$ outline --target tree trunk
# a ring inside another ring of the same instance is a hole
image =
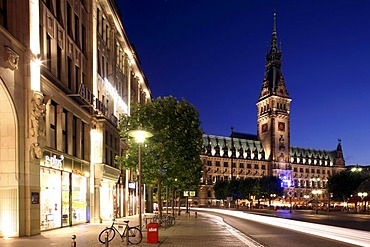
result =
[[[175,194],[176,196],[175,192],[176,194],[175,189],[174,187],[172,190],[172,195],[170,196],[172,196],[171,200],[172,202],[172,206],[171,204],[172,208],[171,206],[172,210],[172,216],[175,216]]]
[[[163,208],[161,195],[162,187],[162,178],[163,177],[159,176],[158,181],[157,188],[158,186],[157,191],[158,207],[158,213],[159,219],[162,219],[162,212]]]
[[[179,217],[181,213],[181,207],[180,209],[181,205],[181,191],[179,191],[178,204],[178,213]]]

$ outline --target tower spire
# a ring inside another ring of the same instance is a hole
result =
[[[278,42],[277,36],[277,32],[276,17],[277,13],[276,15],[276,3],[275,6],[273,16],[273,27],[272,36],[271,49],[275,48],[277,52],[277,40]]]
[[[284,97],[289,98],[289,94],[285,86],[284,79],[282,72],[282,60],[281,62],[282,54],[282,49],[278,47],[277,26],[277,17],[276,6],[275,4],[273,15],[273,24],[271,41],[270,48],[266,55],[266,61],[264,78],[259,100],[261,100],[269,96],[274,95],[278,95]]]

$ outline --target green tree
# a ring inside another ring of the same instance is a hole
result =
[[[158,204],[162,206],[162,186],[168,186],[172,189],[183,190],[196,190],[199,186],[201,175],[201,165],[200,155],[202,143],[202,131],[200,127],[199,113],[193,106],[183,99],[179,102],[175,97],[169,96],[170,97],[158,98],[149,103],[142,105],[132,105],[131,116],[126,115],[122,117],[120,123],[121,137],[126,139],[129,147],[125,155],[116,159],[119,164],[125,169],[129,169],[136,168],[138,163],[138,145],[127,136],[129,131],[141,128],[154,134],[146,143],[143,148],[142,163],[142,175],[143,183],[148,185],[157,186],[158,200]]]
[[[333,199],[335,200],[339,200],[346,201],[352,195],[353,195],[357,194],[356,190],[362,182],[366,180],[369,176],[364,174],[360,172],[354,172],[346,170],[339,173],[337,173],[329,177],[327,185],[327,188],[328,192],[333,194]]]
[[[281,182],[282,182],[280,178],[273,176],[266,176],[259,179],[260,196],[263,196],[269,200],[269,204],[271,204],[271,200],[272,196],[270,195],[274,194],[276,196],[282,196],[284,192],[284,188],[281,186]]]
[[[281,187],[281,182],[280,178],[273,176],[265,176],[259,179],[260,186],[260,189],[261,195],[266,196],[264,197],[269,198],[271,194],[275,194],[278,196],[279,196],[283,195],[284,189],[285,188]]]
[[[243,199],[247,199],[250,200],[250,196],[255,195],[258,193],[259,186],[258,186],[256,178],[252,178],[248,177],[246,178],[241,180],[240,188],[240,192]]]
[[[214,190],[216,199],[221,200],[226,200],[230,195],[229,189],[228,191],[229,185],[228,187],[229,182],[224,180],[220,180],[222,181],[218,181],[214,184],[213,189]]]

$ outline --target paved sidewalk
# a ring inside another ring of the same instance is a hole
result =
[[[200,213],[196,217],[192,211],[190,217],[183,212],[181,216],[177,216],[175,225],[167,229],[159,228],[159,243],[147,243],[146,232],[144,228],[143,237],[143,242],[136,246],[168,247],[174,246],[178,247],[185,246],[197,247],[210,246],[214,247],[223,246],[233,247],[240,246],[260,246],[242,233],[223,222],[221,217]],[[67,247],[71,245],[71,237],[74,233],[77,237],[76,242],[76,247],[101,247],[106,245],[99,243],[98,236],[101,231],[112,222],[104,222],[101,224],[92,223],[42,232],[40,235],[28,237],[0,239],[0,246],[5,247],[30,247],[53,246]],[[108,246],[127,246],[116,236],[114,240]],[[131,226],[138,222],[136,217],[129,217],[124,219],[119,219],[118,221],[129,219]]]

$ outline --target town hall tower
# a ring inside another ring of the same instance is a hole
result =
[[[281,47],[279,50],[276,26],[276,12],[274,12],[274,16],[271,46],[266,55],[266,64],[262,88],[257,103],[257,135],[262,144],[265,153],[265,157],[269,162],[269,175],[279,176],[284,183],[284,187],[291,187],[291,181],[290,148],[290,105],[291,99],[285,85],[284,78],[282,71],[282,54]]]

